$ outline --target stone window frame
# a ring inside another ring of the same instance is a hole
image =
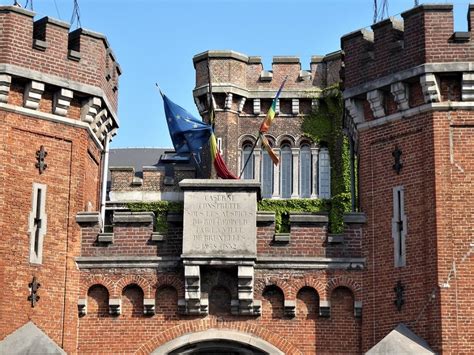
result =
[[[46,199],[47,197],[47,187],[45,184],[37,183],[32,183],[32,207],[29,216],[28,223],[29,227],[28,229],[30,246],[29,247],[29,262],[33,264],[42,264],[43,254],[43,247],[44,239],[47,229]],[[36,219],[38,215],[38,206],[39,208],[39,217],[41,221],[41,225],[38,230]],[[38,196],[40,197],[38,202]]]
[[[394,249],[394,267],[406,267],[406,246],[407,224],[407,217],[405,213],[405,206],[404,187],[402,185],[393,187],[393,200],[392,223],[392,234]]]

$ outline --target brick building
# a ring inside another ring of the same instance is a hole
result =
[[[208,83],[211,79],[217,108],[216,131],[225,160],[232,171],[239,171],[254,142],[256,132],[284,76],[289,79],[277,107],[279,115],[267,136],[282,160],[278,168],[271,166],[267,155],[257,148],[241,181],[198,179],[196,169],[187,159],[166,151],[113,151],[111,158],[108,214],[104,209],[108,145],[118,126],[116,115],[119,67],[104,35],[81,29],[69,33],[67,24],[47,17],[33,22],[34,13],[13,7],[0,7],[0,118],[2,125],[0,204],[1,208],[0,276],[4,286],[0,291],[0,352],[24,352],[32,348],[53,353],[264,354],[453,353],[473,352],[472,303],[473,274],[470,196],[472,136],[472,83],[470,33],[453,33],[451,5],[422,5],[402,14],[404,22],[388,19],[372,26],[373,32],[361,30],[342,37],[342,52],[312,58],[309,70],[302,70],[298,57],[274,57],[272,70],[263,69],[260,58],[229,51],[209,51],[193,57],[196,74],[195,102],[206,120]],[[256,209],[261,197],[275,200],[320,199],[331,197],[331,150],[302,133],[301,124],[310,112],[317,109],[324,90],[344,80],[345,122],[353,153],[357,158],[358,196],[355,211],[344,214],[344,231],[330,234],[328,213],[288,212],[288,231],[277,234],[278,213]]]

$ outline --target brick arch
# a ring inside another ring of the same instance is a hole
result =
[[[296,295],[292,286],[284,280],[274,277],[269,278],[261,279],[257,281],[255,286],[255,290],[257,294],[262,295],[264,290],[268,286],[275,286],[279,287],[282,291],[284,296],[284,300],[294,300]]]
[[[158,275],[156,284],[155,285],[155,297],[156,295],[156,291],[166,286],[170,286],[176,289],[178,295],[178,299],[184,298],[185,294],[184,289],[184,280],[182,280],[178,277],[174,275]]]
[[[254,144],[256,140],[256,137],[252,135],[248,134],[244,134],[238,138],[238,147],[241,148],[242,148],[243,143],[248,142],[249,142],[252,144]]]
[[[106,288],[109,294],[109,298],[111,298],[113,294],[114,286],[114,285],[113,281],[108,278],[101,275],[93,275],[93,276],[81,281],[80,291],[80,295],[82,295],[82,297],[87,298],[87,295],[90,288],[96,285],[100,285]]]
[[[203,320],[196,320],[170,328],[150,339],[139,348],[134,354],[149,354],[161,346],[185,334],[194,333],[206,331],[212,329],[219,329],[234,330],[245,333],[249,336],[253,336],[266,341],[286,354],[291,355],[303,354],[298,348],[282,336],[277,336],[275,332],[254,324],[238,322],[232,322],[226,323],[220,322],[216,319],[205,319]]]
[[[303,135],[299,137],[298,137],[296,141],[296,145],[297,147],[301,147],[303,144],[307,144],[311,147],[316,147],[317,145],[310,137]]]
[[[340,287],[345,287],[349,289],[353,294],[355,301],[360,301],[362,298],[362,288],[359,283],[358,283],[350,277],[345,275],[332,278],[327,281],[326,288],[326,294],[328,298],[329,298],[335,288]]]
[[[302,279],[296,279],[292,281],[292,285],[295,291],[295,295],[297,295],[300,290],[304,287],[309,287],[314,289],[317,293],[320,299],[325,299],[326,297],[326,291],[325,284],[324,284],[320,281],[312,277],[306,277]]]
[[[135,284],[139,286],[142,290],[145,298],[152,298],[151,286],[148,280],[143,277],[139,275],[128,275],[121,278],[115,283],[114,292],[114,298],[120,298],[123,290],[125,287],[131,284]]]
[[[296,141],[295,138],[293,136],[286,134],[285,134],[278,136],[278,137],[276,141],[276,146],[280,148],[283,142],[287,141],[290,143],[290,147],[293,148],[297,145],[295,145]]]

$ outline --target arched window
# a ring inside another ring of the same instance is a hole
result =
[[[263,198],[271,198],[273,193],[273,184],[274,176],[273,163],[267,151],[263,148],[262,153],[261,178],[261,190]]]
[[[244,145],[242,152],[242,161],[241,163],[242,169],[246,163],[248,158],[248,162],[245,168],[243,174],[243,179],[254,179],[254,159],[251,145],[247,144],[248,145]],[[253,156],[249,158],[250,154]]]
[[[289,145],[283,145],[281,149],[281,159],[280,163],[281,181],[281,198],[290,198],[292,191],[292,153],[291,149]]]
[[[311,198],[311,187],[312,183],[311,174],[311,148],[306,144],[301,147],[300,152],[300,172],[299,176],[300,180],[299,184],[300,188],[300,198]]]
[[[320,149],[319,154],[319,197],[327,199],[331,197],[330,184],[331,177],[330,166],[330,161],[329,150],[324,147]]]

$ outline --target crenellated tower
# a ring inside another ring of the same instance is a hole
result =
[[[474,351],[474,332],[471,322],[474,316],[472,296],[474,289],[473,262],[472,181],[474,174],[474,121],[473,70],[474,50],[471,37],[473,5],[468,7],[469,32],[454,32],[452,4],[422,5],[402,13],[402,20],[392,18],[372,25],[372,31],[364,30],[355,31],[341,38],[345,68],[344,95],[347,118],[346,126],[355,142],[359,163],[359,187],[360,209],[367,215],[362,248],[368,265],[364,273],[364,312],[362,350],[379,349],[377,344],[401,322],[426,341],[433,351],[440,353],[470,353]]]
[[[80,28],[71,32],[68,23],[47,17],[35,21],[33,12],[13,6],[0,6],[0,160],[0,226],[2,233],[0,244],[0,341],[0,351],[26,351],[31,344],[25,333],[44,338],[51,351],[73,353],[77,352],[77,301],[79,290],[79,275],[75,259],[80,254],[81,234],[75,215],[80,211],[100,211],[104,189],[101,183],[107,148],[118,127],[117,108],[118,80],[121,70],[106,38],[101,34]],[[14,349],[7,346],[18,335],[23,339],[15,344],[24,348]],[[46,348],[36,348],[34,352],[45,352]]]
[[[288,78],[276,108],[276,117],[267,136],[282,164],[274,169],[268,155],[257,146],[242,177],[262,181],[263,197],[283,198],[312,197],[330,197],[329,170],[329,152],[304,135],[301,129],[303,118],[317,108],[324,89],[338,84],[341,59],[341,52],[336,52],[323,56],[312,56],[309,70],[302,70],[300,58],[293,56],[274,56],[271,70],[265,70],[260,56],[249,56],[233,51],[207,51],[197,55],[193,59],[196,72],[196,86],[194,90],[194,98],[200,114],[207,120],[207,97],[209,82],[208,67],[210,74],[216,108],[216,121],[215,130],[221,152],[230,170],[239,175],[257,137],[258,130],[283,80]],[[301,174],[309,175],[310,183],[302,184]],[[323,179],[318,179],[318,169],[324,170]],[[303,169],[300,163],[301,159],[310,163]]]

